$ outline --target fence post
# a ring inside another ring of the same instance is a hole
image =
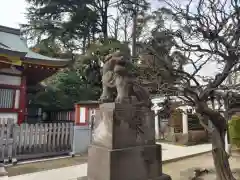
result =
[[[35,134],[34,131],[35,127],[34,129],[35,125],[36,124],[30,124],[29,127],[29,132],[30,132],[27,137],[29,138],[28,151],[30,154],[34,149],[33,150],[34,143],[35,142],[33,142]],[[25,130],[28,131],[28,129]]]
[[[60,134],[61,132],[60,127],[60,123],[57,123],[57,136],[56,147],[59,152],[61,150],[60,145]]]
[[[14,124],[13,127],[13,144],[12,148],[13,146],[12,157],[12,164],[15,164],[13,165],[17,164],[17,147],[19,142],[18,142],[20,139],[19,134],[19,130],[20,130],[18,125],[16,124]]]
[[[74,157],[75,153],[74,155],[73,146],[74,131],[74,123],[70,123],[69,130],[70,131],[69,136],[69,141],[70,145],[69,143],[70,152],[69,155],[73,157]]]
[[[29,140],[29,136],[28,138],[29,133],[28,132],[29,128],[27,127],[29,127],[28,124],[23,124],[20,126],[23,126],[23,129],[21,129],[25,132],[23,133],[24,135],[24,142],[23,149],[23,153],[27,152],[27,147]]]
[[[66,123],[65,130],[65,139],[64,146],[67,151],[69,147],[68,148],[68,144],[70,139],[69,135],[70,133],[70,126],[71,124],[70,123]]]
[[[6,119],[5,126],[5,130],[6,134],[4,138],[5,138],[5,152],[4,163],[5,163],[9,162],[9,158],[11,155],[12,147],[12,143],[10,143],[10,139],[11,135],[10,131],[11,129],[11,124],[10,120],[12,119]]]
[[[40,136],[39,138],[40,134],[39,131],[40,127],[38,123],[34,125],[36,126],[35,127],[34,136],[35,134],[33,141],[34,139],[34,149],[33,147],[34,151],[35,152],[37,153],[38,151],[39,144],[39,140]]]
[[[48,127],[48,143],[47,141],[48,146],[47,151],[51,152],[52,150],[52,145],[51,147],[52,143],[52,124],[50,123]]]
[[[39,152],[43,152],[43,146],[42,143],[43,145],[44,133],[44,127],[41,123],[39,126],[39,140],[38,144]]]
[[[4,149],[5,149],[4,146],[4,126],[5,126],[3,122],[2,124],[3,119],[0,119],[1,122],[0,123],[1,128],[0,129],[0,144],[1,150],[0,148],[1,155],[0,160],[3,161],[4,161],[4,152],[5,154]]]
[[[55,123],[53,123],[53,145],[52,143],[53,147],[53,151],[56,151],[57,147],[56,149],[56,137],[57,133],[56,135],[57,129],[57,124]]]
[[[61,145],[61,151],[65,150],[64,149],[64,133],[65,135],[64,128],[65,124],[64,123],[60,123],[61,125],[61,138],[60,145],[61,143],[60,147]]]

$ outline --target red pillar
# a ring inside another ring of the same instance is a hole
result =
[[[23,76],[21,80],[20,92],[19,105],[18,120],[18,124],[24,123],[23,122],[25,118],[26,108],[26,98],[27,100],[26,93],[26,77]]]

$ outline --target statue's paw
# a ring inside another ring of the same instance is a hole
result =
[[[115,102],[117,103],[121,103],[122,102],[121,98],[117,97],[116,96]]]
[[[103,97],[100,97],[99,101],[103,103],[108,102],[113,102],[113,101],[110,97],[106,96],[101,96]]]
[[[120,101],[117,97],[115,100],[116,103],[119,103]]]

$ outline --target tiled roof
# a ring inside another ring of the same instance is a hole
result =
[[[19,50],[14,50],[4,45],[5,44],[0,43],[0,55],[1,53],[10,55],[15,56],[21,56],[19,57],[24,56],[26,55],[26,52],[18,51]]]
[[[20,36],[20,30],[6,27],[2,26],[0,26],[0,48],[2,49],[6,49],[18,52],[21,52],[26,53],[26,56],[24,57],[23,58],[32,62],[37,61],[43,61],[48,64],[55,64],[64,65],[68,64],[71,60],[67,59],[63,59],[53,58],[41,55],[30,50],[25,42]]]

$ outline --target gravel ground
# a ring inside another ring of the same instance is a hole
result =
[[[6,169],[8,173],[8,176],[14,176],[19,175],[36,172],[54,169],[71,166],[78,165],[87,162],[87,156],[74,156],[76,157],[71,157],[59,159],[45,161],[39,162],[29,163],[25,164],[21,164],[13,166],[7,167]]]
[[[53,169],[70,166],[81,164],[87,162],[87,156],[77,156],[73,158],[68,158],[53,160],[46,161],[42,162],[38,162],[7,167],[6,171],[7,170],[9,174],[9,176],[13,176],[17,175],[30,173]],[[198,168],[208,168],[213,169],[213,162],[211,153],[206,153],[208,154],[205,154],[173,162],[163,164],[163,172],[171,176],[173,180],[185,180],[189,179],[184,175],[183,177],[183,172],[184,172],[195,167]],[[233,155],[230,159],[230,164],[232,169],[239,168],[240,168],[240,154],[233,154]],[[208,178],[205,180],[213,180],[212,176],[210,179]]]
[[[185,159],[175,162],[167,163],[163,165],[163,172],[171,176],[173,180],[186,180],[189,178],[185,176],[185,172],[183,177],[183,172],[187,171],[188,169],[192,169],[195,167],[204,168],[208,168],[212,169],[214,168],[213,163],[213,161],[211,153],[208,153],[206,154],[190,158]],[[230,159],[230,165],[232,169],[239,168],[240,168],[240,155],[238,154],[233,154],[231,158]],[[210,179],[208,178],[205,179],[207,180],[213,180],[212,177]]]

